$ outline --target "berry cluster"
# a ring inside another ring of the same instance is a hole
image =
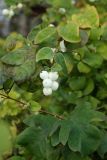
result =
[[[11,6],[11,7],[7,9],[3,9],[2,13],[3,15],[9,17],[10,19],[13,15],[14,16],[16,8],[17,9],[22,9],[23,8],[23,4],[21,3],[16,4],[18,5]]]
[[[40,77],[43,81],[43,85],[44,89],[43,87],[43,92],[45,96],[48,96],[52,94],[52,91],[56,91],[58,89],[59,85],[59,83],[55,80],[57,80],[59,76],[57,72],[51,72],[43,71],[40,73]]]

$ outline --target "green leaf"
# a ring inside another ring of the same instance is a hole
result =
[[[36,112],[40,110],[41,109],[41,105],[39,103],[32,100],[30,102],[30,109],[32,112]]]
[[[71,129],[71,122],[67,120],[63,121],[63,123],[62,121],[60,130],[59,135],[59,141],[64,145],[67,143]]]
[[[106,41],[107,39],[107,24],[105,22],[101,27],[102,32],[102,36],[101,39]]]
[[[60,64],[57,63],[53,63],[55,64],[51,67],[51,71],[55,72],[56,70],[58,72],[62,70],[62,68]]]
[[[69,147],[72,151],[76,152],[77,151],[81,153],[82,155],[86,155],[90,154],[98,149],[101,139],[102,131],[100,131],[96,125],[92,124],[92,122],[97,122],[98,120],[103,121],[104,117],[105,116],[101,113],[92,109],[91,104],[86,102],[79,102],[77,106],[74,110],[66,120],[62,120],[59,124],[57,122],[54,126],[54,129],[52,129],[52,136],[55,134],[59,127],[60,128],[59,135],[59,142],[58,140],[56,141],[61,143],[65,146],[67,142]],[[57,143],[56,144],[57,146]]]
[[[92,40],[100,40],[100,37],[102,33],[101,28],[99,28],[95,27],[91,29],[90,33],[90,37],[88,37]]]
[[[27,48],[20,48],[22,49],[18,49],[7,54],[2,57],[1,60],[3,63],[10,65],[18,65],[16,66],[23,64],[25,61],[27,57]]]
[[[100,67],[103,62],[103,58],[97,53],[94,52],[90,53],[92,52],[89,52],[85,53],[83,60],[83,62],[87,64],[92,67],[96,68]]]
[[[4,1],[8,4],[6,5],[14,5],[19,2],[19,1],[20,0],[6,0]],[[21,0],[20,1],[21,2]]]
[[[56,146],[60,143],[59,138],[59,130],[57,129],[51,137],[51,143],[54,148]]]
[[[66,147],[64,151],[63,150],[63,154],[64,160],[91,160],[89,157],[85,157],[81,156],[81,154],[70,151],[69,148]]]
[[[75,151],[79,151],[82,155],[87,155],[95,151],[99,146],[101,139],[101,132],[95,125],[91,124],[91,121],[94,119],[100,118],[101,119],[103,118],[100,112],[93,110],[92,109],[88,103],[80,104],[79,105],[72,113],[71,116],[71,130],[68,141],[68,145],[71,150],[75,152]]]
[[[0,61],[0,85],[4,85],[3,84],[7,79],[6,75],[5,74],[5,67]]]
[[[41,29],[41,25],[37,25],[37,26],[33,28],[30,32],[27,37],[28,40],[33,41],[34,41],[35,37]]]
[[[21,82],[25,81],[25,80],[30,78],[33,74],[35,71],[35,59],[33,60],[28,60],[23,64],[20,66],[18,66],[14,67],[13,72],[13,80],[17,82]]]
[[[71,8],[71,4],[69,0],[66,0],[66,2],[65,4],[65,0],[48,0],[48,4],[49,2],[53,7],[58,8],[68,8],[66,9]]]
[[[106,59],[107,61],[107,44],[105,43],[99,42],[101,43],[97,43],[96,47],[97,51],[97,53],[101,55],[105,61]]]
[[[32,115],[34,116],[30,116],[26,119],[25,119],[24,123],[30,127],[38,127],[43,128],[44,136],[46,136],[47,137],[50,133],[52,129],[55,124],[59,123],[59,121],[55,118],[51,116],[47,115],[48,116],[42,115]]]
[[[91,93],[94,89],[94,81],[91,79],[90,78],[87,82],[87,85],[83,92],[84,95],[87,95]]]
[[[78,25],[73,22],[70,22],[70,23],[62,25],[58,27],[58,32],[61,37],[66,41],[72,43],[76,43],[80,42],[79,29]]]
[[[77,66],[78,69],[80,73],[86,73],[86,74],[90,72],[91,70],[91,68],[87,65],[82,62],[79,62]]]
[[[0,156],[3,156],[3,153],[4,155],[7,151],[7,153],[11,153],[12,151],[12,146],[13,148],[12,143],[13,140],[12,135],[10,131],[10,130],[9,126],[10,128],[9,124],[2,120],[0,120]]]
[[[106,132],[103,136],[101,143],[98,149],[98,153],[101,157],[103,159],[105,154],[107,153],[107,134]]]
[[[68,54],[63,54],[65,61],[65,62],[67,69],[68,73],[70,73],[73,69],[73,62],[71,56]]]
[[[73,77],[69,80],[69,82],[70,80],[69,85],[72,90],[80,90],[84,88],[86,84],[86,77],[85,76],[82,76],[78,77]]]
[[[97,11],[95,7],[94,6],[90,6],[88,5],[84,8],[83,8],[79,14],[75,14],[72,16],[72,20],[73,22],[78,24],[81,28],[87,28],[98,27],[99,25],[99,16]]]
[[[52,49],[48,47],[45,47],[41,49],[37,52],[36,57],[36,62],[38,62],[38,61],[46,59],[51,60],[52,59],[54,54],[53,53]]]
[[[47,40],[47,39],[51,37],[55,34],[56,34],[56,29],[53,27],[48,27],[44,29],[43,29],[40,31],[38,33],[35,38],[34,42],[36,43],[34,44],[38,44],[43,42]]]
[[[63,73],[66,74],[67,74],[67,68],[66,64],[65,59],[62,53],[58,52],[60,53],[55,54],[55,57],[54,58],[56,63],[60,65],[62,68]]]
[[[23,157],[18,156],[14,156],[9,159],[10,160],[25,160],[25,158]]]
[[[3,87],[4,91],[7,93],[9,93],[14,83],[12,79],[8,79],[4,82]]]
[[[51,160],[58,160],[59,154],[60,153],[58,149],[55,148],[50,145],[50,141],[48,139],[49,134],[56,120],[57,119],[51,116],[39,115],[33,115],[28,118],[25,123],[31,127],[29,127],[22,132],[19,136],[17,140],[18,144],[19,144],[27,149],[28,153],[33,154],[31,155],[36,157],[36,159],[37,159],[44,160],[42,159]],[[35,149],[36,147],[36,151]]]
[[[6,51],[10,51],[23,47],[25,44],[26,46],[26,40],[21,34],[15,33],[11,33],[6,39],[4,46],[4,48]]]

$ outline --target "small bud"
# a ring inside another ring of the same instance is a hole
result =
[[[52,90],[55,91],[58,89],[59,85],[59,83],[55,81],[53,81],[52,86]]]
[[[46,96],[48,96],[52,94],[52,89],[50,88],[44,88],[43,90],[43,94]]]
[[[60,43],[60,49],[62,52],[66,52],[66,48],[64,42],[64,41],[63,39]]]
[[[43,87],[46,88],[51,88],[52,86],[52,80],[50,79],[47,79],[43,80]]]
[[[53,81],[57,80],[59,76],[57,72],[50,72],[49,74],[49,78]]]
[[[47,79],[49,75],[47,71],[42,71],[40,74],[40,78],[44,80],[45,79]]]

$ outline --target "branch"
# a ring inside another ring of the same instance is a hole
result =
[[[65,119],[61,116],[60,116],[57,114],[52,113],[42,109],[38,111],[41,113],[44,113],[55,117],[61,120],[63,120]]]
[[[17,102],[18,103],[22,104],[20,105],[25,105],[27,104],[23,102],[13,98],[7,95],[0,93],[0,95],[4,98],[12,100]]]
[[[57,114],[52,113],[42,109],[37,112],[42,113],[53,116],[61,120],[63,120],[65,119],[61,116]],[[1,96],[4,98],[12,100],[24,106],[28,104],[26,103],[25,103],[16,99],[4,94],[0,93],[0,97]]]

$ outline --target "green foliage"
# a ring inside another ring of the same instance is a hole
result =
[[[44,29],[39,32],[38,33],[35,38],[35,44],[37,44],[41,43],[45,41],[51,37],[54,36],[54,35],[56,31],[54,27],[48,27]]]
[[[19,34],[15,33],[8,36],[5,41],[0,40],[0,86],[3,91],[0,92],[1,97],[0,102],[0,117],[7,119],[17,128],[18,137],[14,143],[13,149],[18,151],[10,155],[10,160],[22,160],[26,159],[37,160],[86,160],[107,159],[107,122],[106,118],[107,110],[107,53],[107,37],[106,10],[107,2],[103,0],[102,1],[96,0],[95,1],[85,0],[76,1],[74,5],[70,0],[64,1],[66,0],[34,0],[10,1],[6,0],[8,5],[13,5],[23,1],[25,9],[24,10],[28,9],[32,15],[32,7],[44,7],[44,13],[39,15],[40,21],[42,20],[41,24],[35,26],[28,34],[27,38]],[[58,82],[60,83],[58,90],[48,97],[44,96],[42,92],[42,82],[39,76],[42,70],[58,72],[59,76]],[[61,42],[65,43],[61,46]]]
[[[88,5],[83,9],[82,9],[80,13],[72,16],[72,18],[73,22],[77,23],[81,28],[87,28],[98,27],[99,25],[99,16],[95,7],[93,6],[88,6]]]
[[[8,123],[2,120],[0,120],[0,142],[1,140],[0,145],[0,157],[4,155],[6,153],[4,152],[8,152],[11,153],[12,151],[12,135],[9,127],[10,127]]]
[[[82,104],[76,107],[76,108],[68,118],[64,120],[59,120],[51,116],[44,116],[42,115],[32,116],[25,121],[25,122],[28,126],[28,127],[25,131],[21,133],[18,138],[18,142],[20,145],[25,147],[28,151],[37,157],[41,159],[46,158],[44,159],[49,159],[48,157],[50,152],[52,152],[55,157],[56,153],[54,149],[55,145],[57,148],[60,143],[65,146],[68,144],[70,150],[75,152],[76,151],[80,152],[82,155],[86,155],[91,153],[96,150],[101,142],[102,134],[103,130],[101,131],[94,123],[96,122],[103,121],[104,117],[105,116],[101,113],[92,109],[88,103],[85,104]],[[51,143],[53,147],[49,147]],[[59,148],[62,150],[63,147]],[[49,157],[51,159],[54,157]],[[29,145],[29,141],[31,142]],[[35,152],[35,148],[37,148],[36,150]],[[93,124],[91,123],[94,122]]]
[[[79,31],[79,26],[73,22],[72,22],[68,23],[69,24],[59,26],[58,31],[59,35],[66,41],[68,42],[75,43],[80,42]]]
[[[41,60],[47,59],[51,60],[53,57],[53,53],[52,49],[48,47],[45,47],[41,49],[37,52],[36,56],[36,60],[37,62]]]

